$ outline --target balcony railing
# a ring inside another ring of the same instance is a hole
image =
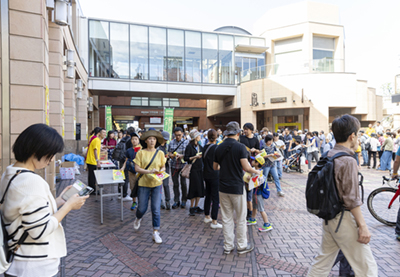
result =
[[[275,63],[248,69],[241,72],[240,77],[240,82],[245,82],[264,78],[272,76],[278,76],[296,74],[312,73],[325,72],[344,72],[344,60],[330,59],[323,58],[325,59],[319,59],[302,61],[298,61],[282,63]]]

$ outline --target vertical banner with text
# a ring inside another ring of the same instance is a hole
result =
[[[45,119],[46,125],[50,126],[49,125],[49,102],[50,104],[49,97],[49,90],[48,86],[46,86],[45,93]]]
[[[164,131],[168,132],[170,135],[170,141],[171,139],[173,129],[173,125],[174,109],[172,108],[165,108],[164,111]]]
[[[106,128],[105,128],[107,132],[111,130],[112,130],[112,117],[111,106],[105,106],[105,116]]]

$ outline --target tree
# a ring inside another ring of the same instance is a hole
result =
[[[381,94],[384,96],[389,96],[393,94],[394,94],[394,90],[392,86],[392,83],[388,82],[389,83],[385,83],[381,85],[380,90]]]

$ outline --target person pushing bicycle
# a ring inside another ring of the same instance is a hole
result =
[[[397,178],[395,179],[399,179],[398,170],[399,170],[400,162],[400,148],[399,148],[396,153],[396,158],[393,167],[392,179]],[[399,208],[396,225],[395,231],[397,240],[399,240],[400,242],[400,208]]]

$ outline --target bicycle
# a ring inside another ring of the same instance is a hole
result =
[[[400,202],[395,200],[400,194],[400,181],[397,179],[392,179],[382,176],[382,183],[383,187],[378,188],[372,191],[368,197],[367,204],[369,210],[371,214],[375,219],[384,224],[390,226],[395,226],[397,219],[397,214],[399,210]]]

